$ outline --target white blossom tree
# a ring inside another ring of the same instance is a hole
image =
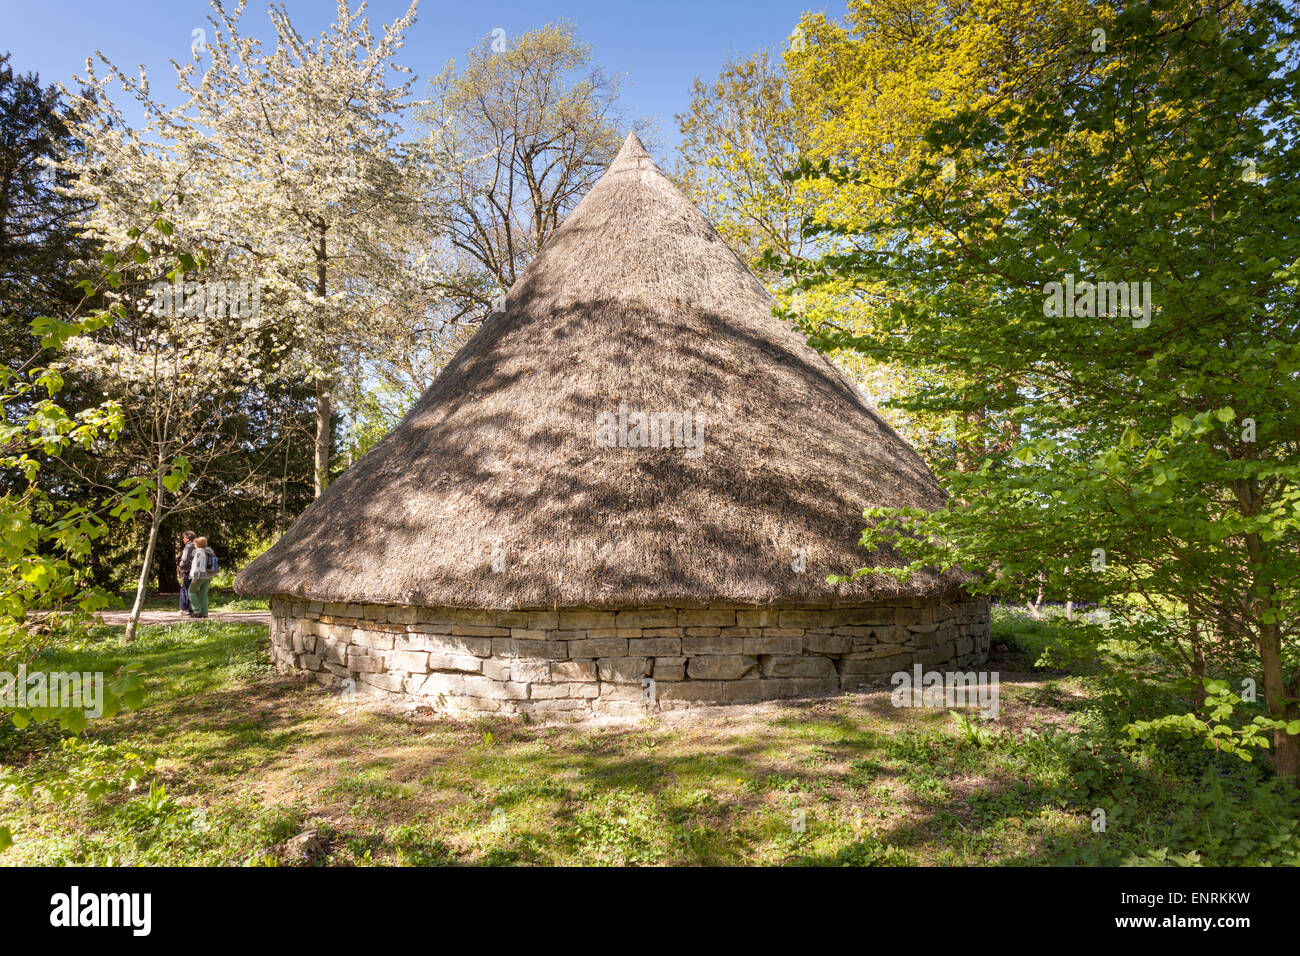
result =
[[[310,42],[298,34],[282,7],[269,9],[276,40],[270,53],[238,30],[245,3],[230,12],[213,0],[208,42],[185,65],[173,61],[183,101],[171,107],[154,98],[145,70],[131,77],[100,54],[103,76],[91,58],[70,97],[78,107],[76,135],[85,148],[62,161],[73,177],[69,191],[94,206],[82,228],[110,250],[135,249],[112,294],[116,322],[97,337],[80,340],[68,358],[79,373],[122,401],[136,453],[131,479],[137,499],[148,494],[149,531],[128,637],[139,615],[162,519],[211,496],[235,494],[229,461],[239,454],[238,438],[222,427],[239,415],[240,394],[269,385],[268,376],[315,386],[315,492],[321,494],[328,479],[339,380],[359,380],[370,357],[389,353],[437,288],[436,258],[426,253],[439,227],[434,199],[448,153],[425,144],[403,145],[401,120],[410,83],[392,81],[406,71],[391,61],[414,17],[415,4],[376,39],[362,15],[342,0],[331,28]],[[109,91],[114,82],[141,106],[144,126],[133,130]],[[140,221],[158,221],[158,235],[139,243]]]
[[[298,33],[283,7],[270,7],[275,46],[267,53],[258,40],[238,32],[245,1],[229,13],[219,0],[211,0],[210,36],[186,64],[173,62],[184,101],[170,108],[153,99],[145,76],[131,77],[100,56],[110,75],[139,101],[149,121],[143,134],[112,128],[106,82],[87,64],[88,118],[79,132],[93,142],[132,138],[136,154],[165,154],[183,200],[174,211],[196,245],[228,254],[241,279],[258,285],[264,305],[254,324],[270,325],[277,339],[291,338],[295,348],[282,373],[315,386],[315,492],[320,495],[328,480],[339,379],[358,371],[371,352],[385,347],[437,285],[436,262],[419,249],[439,228],[435,195],[448,154],[419,143],[404,145],[402,119],[409,107],[410,71],[392,61],[415,17],[415,4],[376,37],[363,15],[365,3],[354,10],[343,0],[329,29],[310,41]]]

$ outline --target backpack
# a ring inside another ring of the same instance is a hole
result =
[[[199,571],[191,571],[191,579],[196,581],[209,579],[215,575],[218,564],[218,560],[214,552],[210,549],[205,549],[196,552],[196,562],[202,555],[202,560]]]

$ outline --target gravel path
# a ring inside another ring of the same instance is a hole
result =
[[[235,623],[263,624],[269,627],[271,620],[270,611],[218,611],[214,610],[209,613],[208,620]],[[195,620],[177,611],[143,610],[140,617],[140,624],[165,624]],[[123,626],[129,621],[130,611],[103,611],[98,614],[105,625]]]

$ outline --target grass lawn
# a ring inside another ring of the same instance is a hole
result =
[[[143,708],[92,723],[84,735],[65,734],[52,725],[0,726],[0,760],[24,780],[38,783],[145,767],[134,787],[122,782],[104,796],[0,796],[0,820],[13,828],[15,845],[0,856],[3,864],[232,864],[272,862],[269,849],[308,828],[320,830],[328,864],[1035,864],[1059,862],[1116,862],[1143,853],[1185,852],[1188,837],[1176,819],[1194,786],[1137,757],[1113,780],[1061,732],[1087,722],[1093,694],[1086,675],[1032,671],[1034,630],[997,648],[989,669],[1002,671],[1001,712],[986,740],[965,732],[946,709],[894,709],[887,690],[820,701],[676,712],[619,723],[543,724],[500,718],[461,719],[384,707],[277,676],[268,667],[264,626],[186,623],[149,627],[127,648],[118,628],[102,628],[85,649],[42,655],[42,669],[112,670],[132,660],[143,665],[149,692]],[[1093,833],[1089,811],[1119,786],[1132,789],[1129,801],[1116,800],[1108,833]]]

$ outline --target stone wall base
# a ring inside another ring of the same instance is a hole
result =
[[[307,674],[324,685],[383,698],[421,702],[445,711],[523,714],[626,715],[691,706],[833,695],[888,681],[893,672],[910,671],[916,663],[933,670],[965,668],[985,661],[990,643],[989,609],[984,599],[919,600],[855,607],[738,607],[496,611],[312,602],[278,595],[272,599],[271,656],[278,670]]]

